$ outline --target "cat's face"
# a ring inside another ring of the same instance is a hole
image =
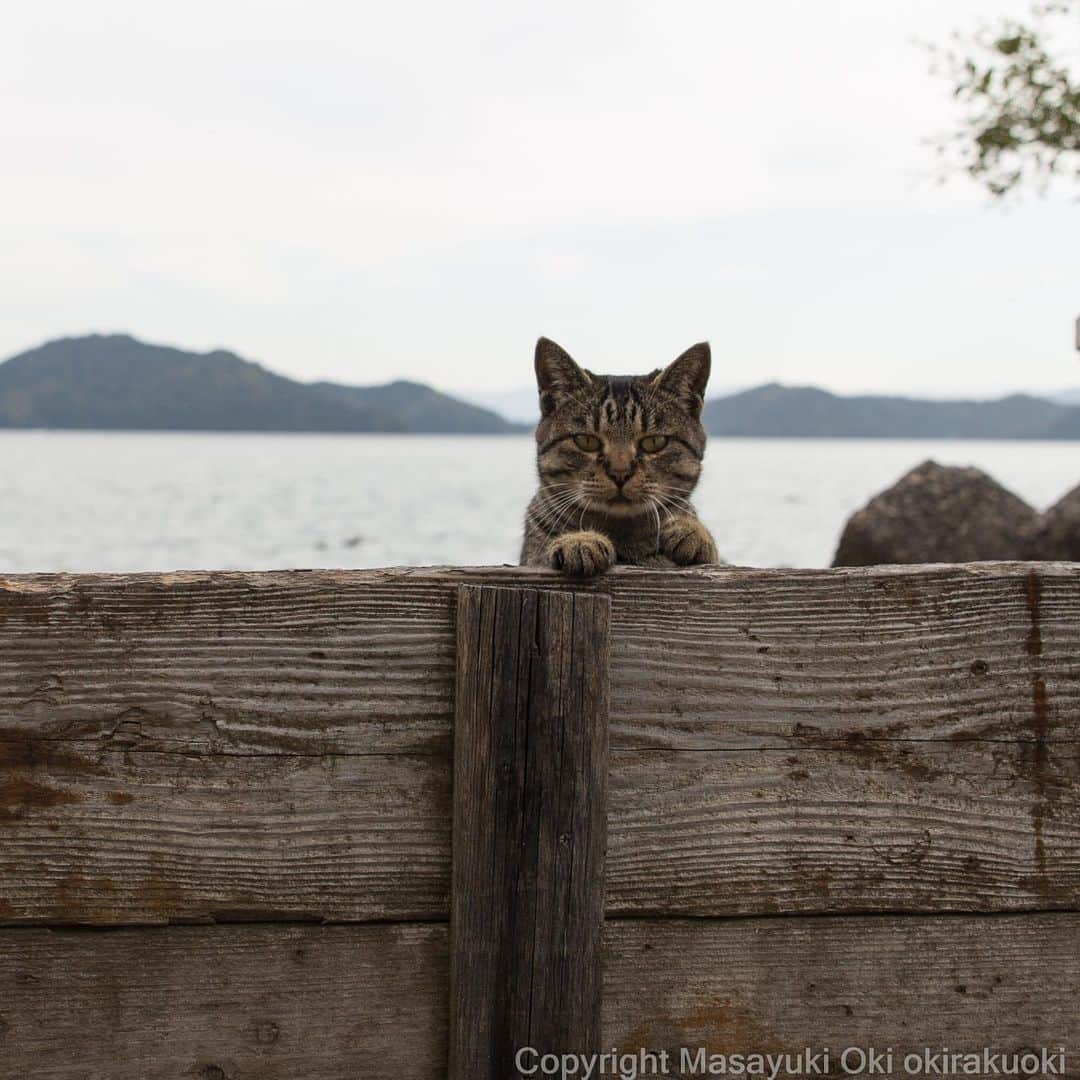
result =
[[[700,417],[710,366],[710,350],[706,342],[692,347],[666,368],[643,376],[603,376],[581,369],[560,346],[542,337],[536,348],[536,370],[542,415],[536,430],[540,484],[560,506],[565,501],[614,516],[679,510],[698,480],[706,439]]]

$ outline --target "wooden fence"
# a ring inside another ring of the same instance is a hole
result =
[[[598,1040],[597,1049],[793,1053],[805,1047],[892,1047],[897,1058],[925,1047],[1011,1052],[1065,1046],[1068,1076],[1080,1076],[1080,795],[1080,564],[982,564],[824,571],[617,571],[590,586],[523,569],[0,577],[0,1075],[6,1080],[338,1080],[442,1077],[511,1079],[507,1039]]]

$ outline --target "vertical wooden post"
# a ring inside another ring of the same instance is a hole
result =
[[[458,590],[456,716],[454,738],[453,855],[450,949],[450,1080],[507,1080],[518,1075],[514,1055],[527,1046],[543,1053],[578,1053],[599,1051],[600,945],[603,911],[608,724],[609,598],[594,594],[503,588],[462,586]]]

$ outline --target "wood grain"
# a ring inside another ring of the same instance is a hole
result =
[[[463,585],[458,594],[458,658],[455,731],[453,862],[450,932],[449,1080],[503,1080],[514,1073],[514,1056],[521,1046],[541,1046],[553,1054],[595,1052],[600,1040],[600,948],[603,907],[608,724],[609,601],[604,596]]]
[[[1063,564],[814,571],[618,571],[587,591],[612,598],[612,754],[608,914],[705,915],[799,912],[1068,909],[1080,907],[1080,567]],[[564,591],[567,583],[541,571],[497,570],[0,578],[0,923],[135,923],[241,918],[447,919],[450,857],[450,716],[453,707],[454,591],[458,582],[508,582]]]
[[[26,744],[0,744],[0,923],[131,924],[268,919],[351,921],[381,919],[445,918],[448,909],[450,764],[440,757],[402,755],[232,756],[95,750],[56,742],[35,744],[29,758]]]
[[[987,911],[1077,907],[1080,894],[1080,809],[1077,747],[1053,746],[1042,759],[1022,744],[876,743],[856,755],[845,751],[621,752],[612,756],[608,817],[607,904],[608,915],[933,910]],[[51,749],[51,755],[28,765],[6,760],[0,779],[0,922],[128,924],[274,918],[347,921],[371,919],[447,919],[450,878],[450,769],[440,757],[374,756],[208,758],[170,754],[124,754]]]
[[[586,588],[612,597],[612,748],[719,749],[831,745],[855,733],[865,738],[1077,741],[1080,730],[1080,565],[1036,563],[823,570],[702,569],[668,572],[620,568]],[[568,589],[578,585],[536,568],[225,574],[21,576],[0,579],[0,740],[26,737],[220,753],[405,753],[449,751],[454,679],[454,589],[461,583]],[[1039,720],[1034,679],[1042,679],[1047,724]]]
[[[13,1080],[304,1080],[433,1080],[446,1076],[446,927],[418,925],[329,926],[231,926],[97,931],[7,930],[0,934],[0,1074]]]
[[[892,1075],[903,1076],[902,1055],[924,1049],[1026,1051],[1034,1047],[1067,1048],[1065,1076],[1080,1076],[1075,1050],[1080,1041],[1080,1015],[1074,1005],[1080,986],[1080,915],[1062,913],[983,917],[872,917],[608,922],[605,932],[605,987],[604,1032],[606,1042],[632,1052],[643,1046],[678,1052],[681,1047],[705,1047],[709,1053],[786,1052],[831,1047],[833,1075],[841,1075],[839,1056],[844,1047],[894,1048],[897,1062]]]
[[[352,1080],[434,1080],[445,1075],[447,989],[446,926],[301,927],[279,926],[181,927],[96,931],[0,930],[0,1047],[6,1075],[46,1080]],[[624,1050],[704,1048],[713,1053],[798,1051],[804,1047],[891,1046],[900,1054],[925,1046],[1012,1051],[1035,1046],[1068,1047],[1066,1077],[1079,1076],[1074,1049],[1080,1041],[1080,916],[1068,912],[1017,916],[884,916],[663,921],[616,920],[605,925],[603,1042]]]
[[[1056,743],[1039,751],[1032,744],[879,740],[847,749],[657,752],[623,752],[613,755],[609,802],[608,915],[730,915],[912,911],[994,911],[1080,908],[1080,745]]]

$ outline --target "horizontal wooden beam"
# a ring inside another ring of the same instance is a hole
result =
[[[339,1080],[348,1076],[371,1080],[433,1080],[446,1076],[447,955],[445,926],[379,924],[371,926],[331,927],[290,925],[151,928],[105,931],[0,930],[0,1058],[4,1077],[64,1080],[106,1077],[110,1080],[242,1080]]]
[[[1080,785],[1075,784],[1076,749],[1053,745],[1042,758],[1013,744],[869,743],[862,751],[619,752],[611,758],[607,870],[607,914],[749,915],[767,912],[970,911],[1080,908]],[[125,924],[273,919],[349,921],[448,918],[450,878],[450,763],[431,756],[231,757],[78,752],[68,749],[4,768],[0,855],[0,924]]]
[[[132,575],[35,575],[0,578],[0,740],[24,738],[90,742],[93,746],[222,754],[448,753],[453,712],[455,589],[463,583],[597,591],[612,597],[612,747],[683,749],[832,746],[853,738],[1075,742],[1080,736],[1080,564],[987,564],[952,566],[790,570],[702,569],[672,572],[619,569],[587,586],[545,571],[515,568]],[[1043,679],[1048,725],[1037,718],[1031,681],[1037,667]]]
[[[150,752],[97,751],[74,744],[47,742],[32,746],[0,743],[0,923],[125,925],[248,920],[360,921],[447,918],[449,883],[450,764],[443,758],[422,755],[232,756]]]
[[[1057,744],[1042,751],[1009,744],[881,741],[846,750],[697,752],[625,752],[614,755],[609,800],[608,915],[706,916],[800,913],[994,911],[1056,909],[1080,910],[1080,785],[1076,784],[1078,747]]]
[[[447,1047],[447,926],[379,925],[362,927],[266,926],[142,928],[102,932],[0,929],[0,1044],[7,1073],[43,1080],[72,1080],[105,1074],[112,1080],[157,1080],[185,1075],[201,1080],[254,1076],[264,1080],[336,1080],[345,1075],[371,1080],[432,1080],[445,1076]],[[781,918],[734,920],[617,920],[605,926],[603,1042],[624,1051],[704,1049],[714,1053],[801,1051],[804,1047],[891,1046],[898,1056],[927,1047],[1008,1052],[1064,1046],[1069,1050],[1064,1076],[1078,1076],[1072,1052],[1080,1040],[1075,991],[1080,982],[1080,914],[1048,913],[1016,916]]]
[[[847,1047],[894,1049],[893,1076],[915,1075],[902,1067],[903,1055],[929,1050],[1026,1052],[1034,1048],[1067,1048],[1064,1076],[1080,1076],[1074,1050],[1080,1039],[1080,1015],[1075,1007],[1075,989],[1080,983],[1080,915],[1062,913],[982,917],[870,917],[715,921],[711,920],[608,922],[605,935],[605,1042],[631,1052],[643,1046],[677,1052],[683,1047],[704,1047],[713,1052],[800,1052],[804,1047],[832,1049],[830,1075],[843,1075],[838,1055]],[[995,1075],[981,1069],[975,1075]]]
[[[612,598],[612,739],[607,914],[694,915],[871,911],[1080,909],[1080,567],[1062,564],[820,571],[617,571],[590,590]],[[0,923],[148,923],[242,919],[446,919],[450,906],[450,717],[453,705],[453,592],[458,582],[525,582],[562,591],[566,583],[542,572],[514,570],[0,578]]]

